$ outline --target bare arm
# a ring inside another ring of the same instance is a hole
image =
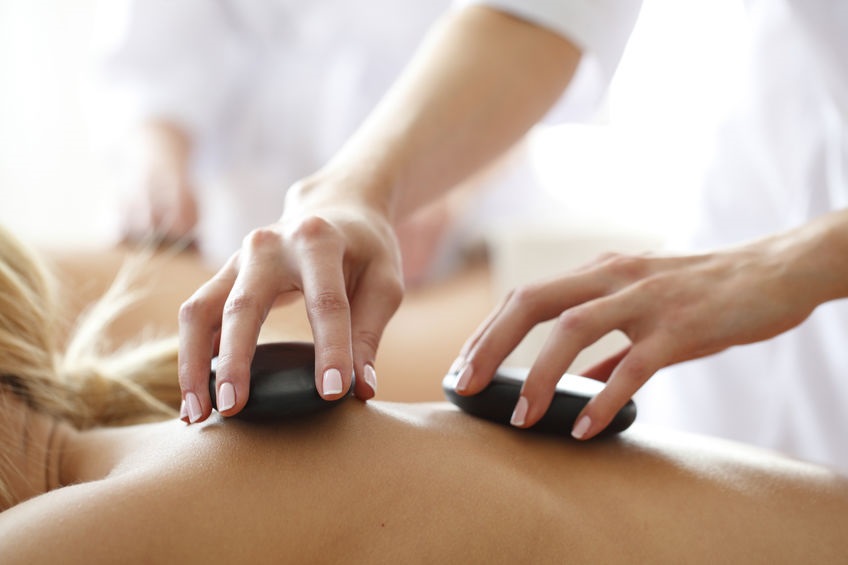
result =
[[[569,82],[581,55],[569,41],[550,31],[492,10],[473,7],[451,14],[434,30],[398,83],[350,141],[327,166],[291,189],[281,221],[248,235],[239,253],[212,279],[191,297],[181,308],[181,383],[190,422],[208,417],[212,407],[206,388],[210,358],[220,335],[219,396],[226,399],[223,414],[236,414],[247,400],[249,364],[263,319],[277,298],[293,291],[303,293],[316,345],[316,383],[324,398],[336,398],[349,388],[353,370],[358,375],[356,394],[361,398],[373,397],[376,375],[372,366],[383,330],[400,303],[402,288],[399,254],[391,226],[393,220],[448,189],[516,142],[551,106]]]
[[[607,382],[606,387],[589,403],[577,420],[574,436],[588,439],[604,429],[617,411],[659,368],[716,353],[729,347],[768,339],[799,325],[822,303],[848,296],[848,209],[826,214],[801,227],[741,245],[698,255],[656,257],[615,255],[601,259],[566,276],[516,289],[467,343],[463,351],[468,365],[464,393],[474,394],[488,383],[494,370],[534,325],[550,318],[558,321],[530,372],[513,423],[526,428],[539,420],[549,406],[555,383],[581,350],[612,330],[622,330],[632,342],[627,349],[589,369],[585,375]]]
[[[152,237],[158,242],[168,243],[190,238],[197,222],[197,208],[193,183],[190,174],[190,162],[193,142],[183,127],[167,120],[150,119],[139,126],[130,145],[130,160],[127,182],[130,183],[122,211],[123,221],[122,225],[124,241],[143,241]]]
[[[355,192],[372,197],[374,204],[381,205],[402,216],[455,185],[509,148],[538,121],[561,95],[575,71],[580,58],[580,51],[562,36],[511,16],[487,8],[473,7],[449,16],[433,30],[404,74],[360,129],[319,175],[320,179],[340,179],[349,192],[352,178],[361,182]]]

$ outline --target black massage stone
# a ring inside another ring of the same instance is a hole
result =
[[[522,385],[528,374],[528,369],[507,368],[501,367],[496,373],[490,384],[478,394],[469,396],[459,395],[455,390],[459,377],[458,372],[451,372],[443,379],[442,386],[448,400],[469,414],[494,422],[509,426],[511,417],[519,396]],[[604,387],[601,383],[587,378],[569,374],[565,374],[558,383],[551,405],[540,421],[533,426],[521,430],[566,436],[570,436],[576,418],[591,398]],[[601,437],[616,434],[628,428],[636,418],[636,405],[631,399],[616,415],[607,428],[596,437]]]
[[[319,394],[315,382],[315,352],[313,343],[297,342],[260,343],[256,349],[251,366],[251,377],[248,401],[243,409],[233,417],[249,421],[273,421],[290,419],[329,409],[341,403],[349,394],[333,401],[324,400]],[[216,377],[217,357],[212,360],[209,388],[213,406],[216,406]]]

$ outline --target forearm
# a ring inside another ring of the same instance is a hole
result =
[[[839,210],[822,216],[811,222],[777,237],[774,241],[780,260],[784,262],[788,280],[795,290],[797,296],[811,301],[813,307],[831,300],[848,297],[848,210]]]
[[[475,7],[451,14],[432,32],[400,79],[359,130],[328,165],[313,178],[339,187],[347,197],[363,198],[370,204],[385,210],[392,218],[401,217],[452,187],[502,153],[518,140],[544,115],[565,89],[579,61],[580,51],[560,35],[490,9]]]
[[[180,314],[181,389],[189,412],[184,419],[193,423],[206,419],[213,408],[208,390],[211,343],[219,341],[219,372],[230,380],[218,380],[217,386],[232,385],[235,391],[223,413],[229,417],[242,409],[249,395],[250,360],[266,314],[278,296],[295,291],[302,292],[316,350],[315,380],[323,398],[333,400],[349,389],[356,373],[355,394],[365,401],[376,392],[375,353],[387,322],[398,308],[403,292],[400,252],[392,225],[424,202],[447,190],[507,149],[538,121],[564,90],[579,61],[579,51],[559,35],[488,9],[470,8],[452,14],[430,35],[404,74],[360,129],[323,169],[289,188],[280,221],[247,235],[237,256],[183,305]]]

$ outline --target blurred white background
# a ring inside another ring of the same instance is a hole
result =
[[[636,230],[662,234],[685,220],[688,189],[697,178],[701,160],[710,152],[704,141],[724,98],[723,84],[732,78],[744,34],[741,2],[737,0],[713,0],[709,2],[646,0],[641,17],[612,88],[606,120],[597,126],[557,126],[536,131],[530,144],[542,183],[568,208],[561,227],[573,230],[576,225],[592,225],[593,229]],[[87,125],[85,96],[96,0],[0,0],[0,222],[39,245],[95,245],[105,232],[105,211],[114,209],[116,195],[110,186],[105,166],[93,150]]]
[[[91,147],[82,96],[87,74],[96,0],[0,0],[0,222],[22,236],[40,243],[52,245],[79,245],[93,243],[103,232],[97,224],[111,205],[107,200],[112,197],[104,173],[104,168]]]

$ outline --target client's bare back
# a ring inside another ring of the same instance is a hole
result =
[[[406,405],[350,401],[323,414],[284,425],[260,426],[219,419],[189,427],[173,422],[124,429],[128,436],[114,471],[101,481],[64,488],[11,509],[0,531],[7,543],[27,559],[56,556],[85,563],[145,559],[151,562],[273,562],[286,561],[367,562],[728,562],[836,562],[848,555],[848,482],[825,470],[729,443],[635,427],[616,439],[586,443],[535,435],[473,419],[444,404]]]

